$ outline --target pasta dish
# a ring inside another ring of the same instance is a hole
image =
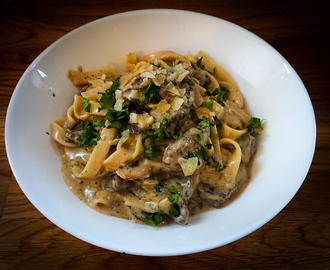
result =
[[[125,56],[125,72],[117,72],[113,64],[107,64],[102,70],[86,71],[80,66],[75,70],[68,70],[68,79],[80,90],[74,95],[73,104],[67,109],[66,117],[55,120],[52,124],[52,138],[58,143],[62,157],[62,174],[65,181],[75,195],[95,210],[105,214],[152,225],[161,225],[173,223],[187,224],[189,217],[211,209],[219,208],[233,199],[248,184],[250,168],[257,144],[257,138],[263,128],[262,120],[249,114],[244,108],[244,101],[236,83],[228,73],[201,50],[195,56],[189,52],[183,55],[170,51],[160,51],[140,58],[134,52]]]

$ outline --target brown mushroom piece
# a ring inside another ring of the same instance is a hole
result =
[[[64,140],[67,142],[73,143],[77,145],[78,146],[80,145],[80,141],[78,140],[79,136],[83,133],[83,121],[79,120],[72,121],[71,123],[63,125],[66,131],[64,135]]]
[[[208,129],[203,132],[196,128],[191,128],[183,134],[178,140],[171,144],[165,149],[163,159],[163,163],[169,168],[174,171],[178,171],[182,170],[182,169],[179,163],[179,158],[187,158],[190,153],[194,153],[195,151],[200,152],[202,147],[198,141],[198,137],[200,137],[202,141],[206,144],[208,137],[208,133],[209,135]]]
[[[115,191],[119,191],[128,190],[134,185],[134,181],[128,181],[123,179],[116,174],[110,173],[109,173],[103,176],[103,188],[106,189]]]

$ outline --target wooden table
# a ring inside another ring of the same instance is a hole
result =
[[[330,44],[330,15],[329,2],[316,0],[312,1],[214,0],[178,0],[156,1],[143,0],[137,1],[123,0],[119,1],[99,0],[92,1],[78,0],[9,0],[1,1],[0,18],[0,173],[0,269],[99,269],[168,269],[179,268],[202,269],[267,269],[271,268],[288,269],[330,269],[330,78],[330,60],[329,56]],[[300,76],[308,91],[314,107],[317,121],[317,140],[315,156],[309,172],[300,190],[289,204],[274,218],[260,229],[242,239],[222,247],[208,251],[184,256],[170,257],[147,257],[122,254],[103,249],[84,242],[68,234],[53,224],[39,213],[23,194],[14,178],[7,160],[4,139],[4,130],[6,111],[11,95],[20,77],[33,60],[49,45],[70,31],[84,24],[105,16],[126,11],[147,8],[166,8],[185,9],[199,12],[225,19],[248,29],[268,42],[290,62]]]

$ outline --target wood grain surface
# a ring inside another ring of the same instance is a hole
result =
[[[99,0],[92,1],[78,0],[0,0],[0,177],[0,269],[245,269],[330,269],[330,95],[330,14],[329,1],[315,1],[211,0],[181,0],[153,1],[145,0],[135,1],[123,0],[119,1]],[[19,79],[25,70],[42,51],[59,38],[75,28],[102,17],[126,11],[148,8],[169,8],[191,10],[215,16],[229,21],[241,26],[257,35],[266,41],[282,54],[291,64],[300,76],[308,91],[314,107],[317,124],[317,140],[315,154],[310,170],[301,188],[288,205],[275,217],[261,228],[249,235],[228,245],[200,253],[173,257],[152,257],[123,254],[103,249],[84,242],[68,234],[53,224],[37,211],[21,191],[11,171],[6,155],[4,134],[6,111],[12,93]]]

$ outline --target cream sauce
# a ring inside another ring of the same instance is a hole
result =
[[[83,165],[88,161],[89,153],[85,150],[77,148],[71,148],[59,146],[63,153],[62,158],[62,176],[66,184],[76,197],[93,209],[103,214],[116,217],[130,220],[136,223],[146,224],[132,213],[129,206],[125,205],[125,197],[131,192],[140,195],[142,191],[150,193],[148,197],[155,201],[159,201],[163,198],[151,198],[150,194],[154,185],[165,179],[173,178],[173,176],[178,177],[175,174],[167,173],[156,177],[147,181],[133,181],[136,182],[133,189],[129,190],[115,192],[105,188],[106,184],[102,175],[94,179],[78,179],[72,172],[73,167]],[[206,183],[221,189],[226,190],[226,185],[218,180],[222,177],[221,173],[209,171],[203,165],[188,181],[182,175],[180,182],[182,188],[181,192],[186,191],[185,187],[189,187],[189,191],[193,192],[188,204],[189,216],[194,216],[206,211],[216,209],[211,205],[200,197],[197,188],[199,183]],[[248,184],[250,178],[249,176],[252,163],[252,159],[249,158],[249,163],[242,166],[237,175],[237,179],[242,179],[239,182],[239,187],[221,207],[224,207],[238,196]],[[108,199],[108,203],[94,203],[98,192],[105,192]],[[251,149],[246,149],[251,146],[243,141],[241,145],[243,153],[250,153]],[[164,224],[172,223],[165,220]],[[170,184],[178,181],[173,180]],[[158,197],[158,194],[153,195]]]

